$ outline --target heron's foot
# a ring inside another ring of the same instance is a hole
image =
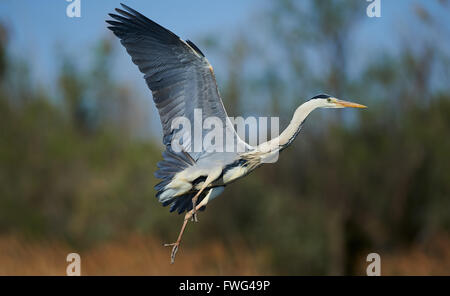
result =
[[[190,210],[191,217],[191,221],[196,222],[198,222],[197,213],[197,208],[196,210],[197,205],[196,204],[197,200],[194,198],[192,202],[193,202],[193,207],[191,211]]]
[[[195,210],[194,209],[191,217],[191,221],[196,222],[200,221],[198,220],[197,211]]]
[[[179,248],[180,242],[174,242],[176,243],[164,244],[165,247],[172,247],[171,256],[171,264],[174,264],[176,254]]]
[[[185,216],[185,221],[190,219],[190,220],[194,222],[198,222],[198,219],[197,212],[193,210],[189,211]]]

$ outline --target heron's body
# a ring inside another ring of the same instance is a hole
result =
[[[155,104],[159,112],[163,129],[163,139],[166,149],[163,153],[163,160],[159,162],[155,176],[162,181],[155,186],[157,192],[156,197],[164,206],[171,205],[170,210],[180,213],[186,212],[184,223],[177,242],[173,244],[172,257],[173,261],[188,220],[192,217],[196,219],[196,210],[204,209],[207,204],[223,192],[225,186],[247,175],[262,164],[267,162],[281,151],[290,145],[299,133],[303,123],[309,114],[317,108],[365,107],[366,106],[339,100],[327,95],[318,95],[298,107],[288,127],[277,137],[257,146],[250,146],[239,137],[230,122],[219,94],[212,66],[198,47],[189,40],[185,41],[173,33],[152,21],[136,11],[122,4],[125,10],[115,9],[121,15],[109,14],[114,20],[106,21],[112,26],[108,27],[121,41],[134,62],[142,73],[152,93]],[[202,146],[200,150],[192,149],[196,144],[193,137],[183,134],[181,151],[177,151],[172,145],[178,131],[172,126],[173,120],[183,117],[193,124],[197,110],[201,110],[201,121],[213,117],[218,119],[223,127],[220,131],[224,137],[231,136],[233,144],[225,143],[220,150]]]

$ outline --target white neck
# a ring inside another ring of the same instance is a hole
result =
[[[267,142],[260,144],[258,148],[264,151],[272,151],[283,147],[291,143],[300,130],[302,124],[308,115],[314,110],[319,107],[323,107],[323,102],[319,99],[313,99],[304,103],[297,108],[295,112],[291,121],[285,130],[277,137]]]

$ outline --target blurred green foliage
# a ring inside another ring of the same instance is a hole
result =
[[[360,112],[348,111],[332,116],[329,110],[317,112],[311,116],[295,144],[280,155],[278,163],[260,168],[250,176],[227,188],[223,196],[212,203],[184,239],[196,247],[207,239],[218,239],[229,245],[242,241],[252,249],[266,248],[270,268],[279,274],[355,274],[363,272],[354,266],[366,251],[382,252],[416,244],[425,244],[433,235],[448,235],[450,228],[450,104],[449,73],[432,76],[433,71],[449,67],[449,58],[438,48],[426,46],[426,41],[416,39],[418,50],[405,43],[397,56],[384,52],[366,63],[357,78],[350,77],[348,67],[352,63],[348,46],[348,36],[358,20],[358,6],[348,7],[346,1],[332,1],[333,7],[321,5],[322,1],[307,2],[316,7],[299,6],[293,1],[279,1],[267,13],[266,25],[271,27],[279,49],[286,55],[285,66],[289,73],[287,78],[273,69],[273,63],[268,62],[261,76],[236,78],[253,48],[239,36],[229,46],[229,62],[233,65],[223,84],[224,101],[231,115],[239,114],[245,95],[254,91],[253,98],[262,92],[269,95],[269,110],[289,119],[295,107],[307,97],[308,87],[351,98],[358,98],[370,108]],[[162,147],[151,139],[137,139],[130,135],[133,129],[132,116],[133,92],[110,76],[113,47],[109,41],[101,41],[93,54],[95,62],[87,72],[76,68],[69,57],[62,58],[56,96],[32,83],[26,66],[8,57],[6,38],[0,39],[0,233],[18,233],[40,237],[57,237],[82,247],[131,232],[142,232],[170,242],[175,236],[183,217],[170,214],[156,202],[153,187],[156,183],[153,175]],[[325,72],[311,73],[306,51],[319,47],[325,52],[318,54]],[[447,88],[433,88],[436,82]],[[435,29],[429,22],[425,25],[431,31]],[[325,14],[329,23],[320,22]]]

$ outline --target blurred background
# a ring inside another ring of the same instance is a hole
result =
[[[171,214],[157,202],[153,187],[158,181],[152,176],[162,152],[160,123],[151,96],[139,71],[104,22],[120,1],[81,0],[81,18],[67,18],[66,9],[70,3],[63,0],[29,1],[3,0],[0,4],[0,275],[65,275],[67,253],[76,252],[81,255],[82,274],[208,275],[366,275],[366,256],[373,251],[381,255],[381,275],[450,275],[450,39],[449,0],[381,1],[381,18],[370,18],[366,15],[367,1],[274,1],[123,1],[130,6],[200,47],[214,67],[222,96],[229,116],[281,116],[281,129],[287,125],[296,107],[313,95],[323,92],[370,106],[365,110],[318,110],[311,115],[293,146],[282,153],[277,163],[263,166],[248,177],[233,184],[199,216],[200,223],[189,225],[175,264],[169,265],[170,250],[161,245],[176,238],[184,216]]]

